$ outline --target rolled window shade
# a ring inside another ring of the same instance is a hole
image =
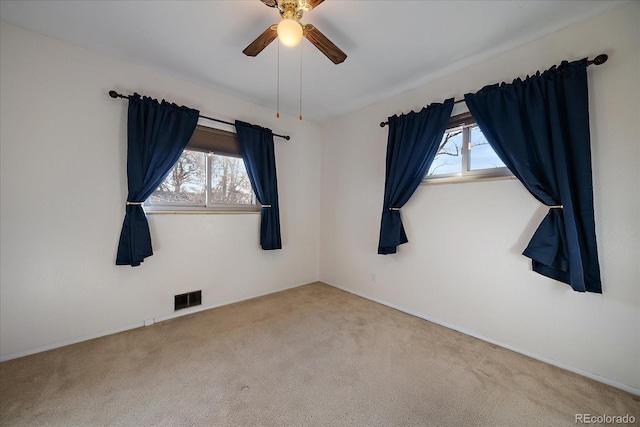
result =
[[[195,130],[189,142],[186,147],[186,149],[195,151],[210,152],[226,156],[241,157],[238,144],[237,134],[235,133],[218,129],[197,125]]]
[[[451,117],[447,126],[447,129],[450,129],[462,126],[468,126],[476,123],[470,112],[466,112]]]

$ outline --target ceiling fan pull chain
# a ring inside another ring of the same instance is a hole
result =
[[[300,69],[299,90],[299,120],[302,120],[302,78],[303,74],[302,73],[303,69],[302,52],[302,44],[300,44]]]
[[[280,42],[278,39],[277,60],[277,109],[276,118],[280,118],[279,108],[279,104],[280,84]]]

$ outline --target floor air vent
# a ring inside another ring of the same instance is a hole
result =
[[[175,295],[174,300],[174,310],[178,310],[197,305],[201,305],[202,295],[201,297],[202,290],[197,290],[199,291],[195,291],[178,295]]]

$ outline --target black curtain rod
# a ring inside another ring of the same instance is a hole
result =
[[[588,60],[587,62],[587,66],[594,65],[600,65],[604,63],[608,60],[608,55],[606,54],[601,54],[597,56],[592,60]],[[387,122],[381,122],[379,127],[384,127],[389,124]],[[464,100],[465,99],[455,100],[454,104],[458,104],[459,103],[464,102]]]
[[[199,115],[200,118],[202,118],[221,123],[227,124],[233,126],[235,126],[235,124],[230,122],[203,115]],[[113,90],[111,90],[110,92],[109,90],[109,94],[113,99],[118,98],[129,99],[130,96],[121,94]],[[274,136],[282,138],[286,140],[290,140],[290,136],[286,135],[281,135],[273,133]]]

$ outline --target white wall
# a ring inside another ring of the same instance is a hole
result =
[[[1,207],[0,356],[4,359],[119,330],[142,325],[144,319],[173,317],[173,295],[202,288],[203,309],[318,280],[318,263],[320,143],[318,125],[290,117],[276,118],[272,111],[213,92],[202,87],[7,25],[2,23],[0,56],[1,130]],[[204,114],[228,120],[239,119],[272,128],[276,133],[292,135],[290,142],[275,138],[283,241],[282,251],[262,251],[259,247],[259,215],[149,215],[154,252],[140,267],[114,266],[126,195],[126,101],[111,99],[107,93],[111,89],[126,93],[137,92],[199,109]]]
[[[640,31],[640,3],[632,3],[536,41],[347,116],[335,120],[325,126],[322,173],[320,279],[325,282],[582,373],[640,393],[640,151]],[[606,65],[588,68],[596,220],[604,294],[600,295],[575,293],[570,287],[532,272],[528,258],[520,255],[547,211],[516,180],[421,186],[401,212],[410,242],[400,246],[397,255],[376,255],[383,196],[387,129],[377,126],[389,116],[418,109],[430,103],[477,90],[488,84],[514,79],[547,68],[563,59],[573,60],[602,53],[611,55]]]

